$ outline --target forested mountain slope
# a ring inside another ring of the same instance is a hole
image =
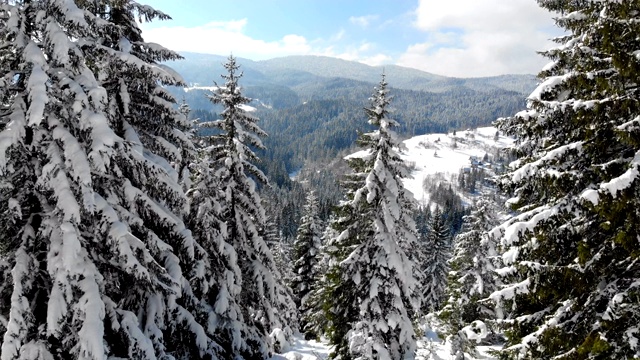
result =
[[[293,56],[262,61],[239,59],[244,73],[242,85],[247,95],[255,100],[250,105],[256,108],[256,114],[261,120],[261,125],[270,136],[264,142],[267,149],[261,156],[265,160],[264,167],[269,176],[277,177],[271,164],[276,164],[288,173],[301,168],[308,159],[330,159],[352,144],[359,131],[368,131],[362,110],[366,103],[370,90],[383,71],[393,89],[393,106],[395,119],[401,124],[397,131],[402,137],[489,125],[495,119],[515,112],[523,107],[527,91],[535,86],[535,77],[526,75],[507,75],[495,77],[466,79],[449,78],[399,66],[374,67],[355,62],[319,56]],[[217,110],[207,97],[222,72],[223,56],[185,53],[185,60],[175,61],[169,64],[182,75],[189,87],[172,89],[179,99],[183,98],[191,107],[195,116],[207,121],[215,119]]]

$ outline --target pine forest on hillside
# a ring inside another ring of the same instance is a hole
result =
[[[537,0],[538,4],[556,15],[556,24],[565,34],[555,39],[557,46],[542,53],[551,62],[538,74],[538,86],[521,76],[452,79],[393,66],[372,75],[370,66],[335,59],[294,57],[258,62],[233,57],[218,58],[189,54],[189,58],[206,63],[195,69],[180,65],[181,54],[145,40],[138,22],[170,19],[168,14],[131,0],[0,0],[0,356],[1,360],[234,359],[304,358],[300,353],[286,353],[296,344],[321,344],[331,359],[640,359],[640,86],[640,2],[633,0],[571,1]],[[216,81],[196,88],[178,73]],[[495,128],[474,129],[494,122]],[[444,164],[447,172],[432,170]]]

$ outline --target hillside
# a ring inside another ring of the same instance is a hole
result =
[[[411,179],[405,179],[404,183],[406,188],[411,191],[418,202],[424,204],[429,203],[429,195],[424,186],[425,180],[440,178],[447,180],[456,178],[462,169],[467,171],[475,166],[480,167],[492,172],[497,163],[499,150],[511,146],[514,140],[501,134],[496,138],[497,129],[493,127],[484,127],[476,129],[458,132],[456,137],[451,134],[430,134],[413,137],[403,142],[407,149],[402,158],[410,164],[415,164]],[[483,161],[484,156],[487,155],[487,160]]]
[[[281,85],[293,88],[332,78],[341,78],[371,83],[378,83],[381,73],[385,73],[394,88],[419,91],[440,92],[463,87],[485,92],[497,89],[526,93],[534,87],[536,81],[534,75],[507,75],[479,78],[454,78],[442,76],[410,68],[393,65],[371,66],[357,62],[323,56],[291,56],[258,61],[241,58],[238,59],[244,73],[243,82],[244,87],[272,85]],[[180,73],[188,84],[208,85],[220,80],[220,74],[224,73],[223,63],[227,56],[192,53],[182,53],[185,59],[168,63],[171,67]]]
[[[431,195],[425,185],[431,183],[450,183],[455,189],[458,185],[457,177],[461,171],[469,171],[473,168],[482,168],[488,173],[494,173],[500,166],[499,151],[512,145],[514,140],[501,134],[496,137],[497,129],[493,127],[482,127],[476,129],[457,132],[455,136],[451,133],[436,133],[416,136],[402,142],[406,148],[401,157],[412,167],[411,178],[405,179],[404,184],[406,189],[412,192],[419,204],[425,205],[431,202]],[[365,153],[361,151],[348,156],[353,157],[361,156]],[[457,192],[465,200],[469,200],[462,191]]]
[[[384,71],[392,88],[416,92],[420,94],[429,93],[457,94],[463,92],[471,92],[482,98],[479,102],[514,104],[514,94],[519,108],[523,107],[523,99],[537,83],[533,75],[506,75],[482,78],[451,78],[437,75],[414,69],[392,65],[375,67],[356,62],[321,56],[290,56],[260,61],[238,58],[243,74],[241,84],[249,97],[260,99],[262,103],[276,110],[296,106],[312,100],[337,98],[335,97],[366,99],[372,88],[380,80],[380,76]],[[180,88],[171,90],[179,99],[184,98],[193,109],[216,110],[206,99],[206,88],[222,81],[220,75],[225,72],[222,64],[226,58],[222,56],[192,53],[183,53],[184,59],[167,63],[180,74],[188,85],[186,91]],[[449,104],[456,107],[456,100],[452,98]],[[443,118],[435,118],[435,122],[443,122]],[[397,99],[403,96],[395,95]]]

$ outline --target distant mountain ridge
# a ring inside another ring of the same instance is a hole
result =
[[[446,77],[415,69],[395,65],[371,66],[362,63],[324,56],[310,55],[297,55],[258,61],[242,58],[237,59],[244,73],[243,84],[247,86],[281,85],[295,87],[329,78],[342,78],[373,83],[377,83],[384,71],[391,86],[400,89],[420,91],[439,92],[450,90],[459,87],[466,87],[479,91],[498,89],[526,94],[532,90],[536,83],[535,75],[505,75],[475,78],[460,78]],[[219,74],[225,73],[222,65],[226,60],[225,56],[184,52],[183,55],[186,59],[168,63],[181,74],[187,83],[192,84],[208,85],[220,79]]]

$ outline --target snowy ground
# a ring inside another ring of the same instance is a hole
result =
[[[307,341],[297,337],[287,352],[275,355],[267,360],[310,360],[327,359],[331,350],[327,344],[315,341]],[[451,355],[450,346],[442,341],[434,332],[427,332],[422,340],[418,340],[418,350],[416,356],[416,360],[448,360],[453,359]],[[467,356],[465,359],[472,360],[481,360],[496,359],[487,353],[493,348],[489,347],[481,346],[477,348],[481,357],[475,358]]]
[[[492,155],[498,150],[513,145],[514,139],[500,134],[496,140],[495,136],[497,131],[496,127],[484,127],[475,129],[457,132],[456,136],[438,133],[417,136],[403,141],[406,149],[401,156],[407,163],[413,166],[412,177],[404,180],[405,188],[412,192],[419,204],[428,204],[430,195],[423,188],[424,179],[438,175],[443,179],[448,181],[459,174],[460,168],[471,167],[471,158],[482,159],[486,153]],[[346,157],[346,158],[364,156],[367,150],[362,150]]]
[[[438,337],[437,333],[427,330],[423,339],[417,341],[418,349],[416,356],[416,360],[450,360],[455,358],[451,354],[451,347],[449,343],[447,343]],[[477,349],[480,356],[475,358],[467,354],[465,355],[465,359],[470,360],[480,360],[497,359],[490,355],[489,351],[498,349],[498,347],[478,346]]]
[[[318,342],[313,340],[307,341],[300,337],[296,337],[293,344],[290,344],[289,350],[281,354],[278,354],[267,360],[305,360],[328,359],[331,348],[325,343]]]
[[[471,156],[481,159],[487,153],[492,154],[497,150],[512,145],[514,139],[500,135],[496,142],[495,137],[497,129],[493,127],[484,127],[473,130],[457,132],[455,137],[451,134],[429,134],[414,137],[404,141],[407,150],[402,157],[405,161],[415,165],[415,169],[412,173],[413,178],[404,180],[405,188],[413,193],[417,201],[422,204],[428,203],[428,195],[424,190],[422,185],[426,177],[440,173],[447,179],[459,173],[460,169],[471,165]]]

